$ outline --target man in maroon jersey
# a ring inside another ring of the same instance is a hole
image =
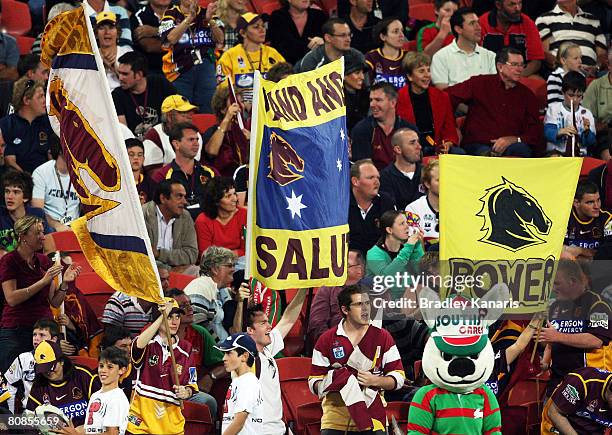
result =
[[[569,373],[555,390],[551,398],[547,403],[544,409],[541,430],[541,434],[575,434],[580,435],[603,434],[606,427],[612,427],[612,373],[607,371],[594,368],[584,367]]]

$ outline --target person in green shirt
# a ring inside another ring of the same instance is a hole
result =
[[[374,281],[384,281],[384,277],[393,276],[398,276],[398,281],[404,281],[403,274],[409,272],[409,264],[416,266],[420,258],[424,255],[423,242],[423,232],[420,228],[409,225],[406,216],[403,211],[389,210],[381,216],[379,224],[381,236],[375,246],[367,252],[366,260],[366,276],[374,276]],[[394,299],[403,296],[406,287],[411,285],[407,282],[403,285],[397,285],[391,288],[391,295]],[[396,284],[403,284],[397,281]]]

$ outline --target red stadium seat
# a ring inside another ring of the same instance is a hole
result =
[[[214,434],[214,423],[208,406],[187,401],[183,401],[184,406],[182,413],[185,419],[185,435],[203,435]]]
[[[584,157],[582,163],[582,165],[580,175],[581,178],[586,178],[591,170],[592,170],[606,163],[604,160],[602,160],[590,157]]]
[[[321,402],[317,401],[313,401],[300,405],[297,409],[297,424],[296,428],[298,434],[320,434],[320,426],[323,412],[322,411]]]
[[[521,406],[529,403],[541,401],[546,389],[546,382],[540,382],[533,380],[525,380],[517,383],[510,391],[507,402],[508,406]]]
[[[311,358],[305,357],[287,357],[283,358],[280,358],[276,360],[279,371],[279,380],[280,382],[292,380],[307,380],[309,376],[312,362]]]
[[[338,6],[338,0],[316,0],[316,2],[315,3],[319,5],[323,11],[325,11],[329,16],[333,16],[337,14]]]
[[[85,367],[90,369],[91,370],[97,371],[98,365],[98,361],[94,358],[83,356],[77,355],[79,356],[71,356],[70,358],[74,363]]]
[[[196,278],[195,276],[191,275],[182,274],[173,272],[170,272],[169,277],[169,284],[170,288],[177,288],[183,290],[190,282]]]
[[[208,6],[212,1],[213,0],[198,0],[198,4],[201,8],[206,9]]]
[[[2,0],[2,10],[1,23],[6,32],[13,36],[24,35],[28,33],[32,26],[30,11],[28,4],[19,1],[7,0]]]
[[[531,90],[534,94],[538,102],[538,111],[544,111],[547,105],[547,82],[542,79],[536,79],[524,77],[520,79],[520,82]]]
[[[310,392],[307,381],[310,372],[311,362],[311,358],[291,357],[277,359],[277,363],[279,370],[279,379],[281,386],[282,395],[290,415],[284,417],[286,421],[297,421],[297,408],[301,405],[318,400],[318,398]]]
[[[99,320],[101,318],[106,304],[114,292],[115,291],[103,291],[99,292],[91,293],[83,295],[96,315]]]
[[[197,127],[200,133],[204,133],[207,129],[215,125],[217,122],[215,115],[211,114],[194,114],[192,120],[193,124]]]
[[[257,8],[257,12],[261,14],[267,14],[269,15],[276,10],[280,9],[282,6],[280,2],[273,0],[259,0],[255,2],[255,7]]]
[[[76,236],[73,231],[65,231],[61,232],[55,232],[51,234],[54,240],[57,250],[61,251],[70,252],[81,252],[82,248],[78,242]]]
[[[422,3],[420,4],[410,4],[409,14],[411,18],[418,19],[416,20],[436,21],[435,11],[433,3]]]
[[[86,294],[98,293],[111,292],[111,295],[115,290],[108,284],[98,275],[94,272],[83,272],[77,277],[76,281],[76,285],[83,294],[88,295]]]
[[[30,37],[26,36],[18,36],[20,35],[16,36],[16,40],[20,55],[26,55],[30,53],[31,53],[32,46],[35,41],[35,38]]]
[[[408,52],[413,52],[417,51],[417,42],[416,40],[412,40],[410,41],[406,41],[403,45],[402,49]]]
[[[408,420],[408,414],[410,406],[410,402],[393,401],[395,402],[388,402],[386,409],[386,414],[389,424],[391,424],[392,416],[394,416],[398,424],[403,431],[407,428]]]
[[[71,252],[69,253],[71,260],[72,258],[72,262],[82,267],[82,272],[94,272],[93,268],[85,256],[82,252]]]

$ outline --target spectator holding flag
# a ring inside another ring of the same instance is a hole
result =
[[[139,381],[135,387],[128,418],[128,433],[133,434],[154,434],[175,435],[184,434],[185,420],[181,412],[180,401],[189,399],[198,392],[196,368],[193,361],[191,344],[178,338],[177,334],[180,324],[180,317],[184,312],[173,298],[165,298],[165,303],[159,306],[156,319],[132,342],[131,360],[138,373],[137,377]],[[169,346],[174,354],[177,367],[181,367],[178,386],[176,383],[169,351]],[[168,318],[168,329],[163,325],[163,310]],[[169,336],[173,343],[168,343]]]

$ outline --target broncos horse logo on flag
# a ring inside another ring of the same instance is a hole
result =
[[[304,173],[304,161],[290,144],[277,133],[273,132],[270,137],[270,143],[271,147],[270,154],[270,172],[268,176],[280,185],[284,186],[300,179],[304,176],[296,172]],[[290,169],[291,165],[295,170]]]
[[[535,198],[523,188],[502,177],[502,183],[487,189],[485,194],[480,200],[483,204],[482,209],[475,215],[484,218],[484,223],[480,231],[488,231],[479,241],[497,246],[515,252],[521,249],[546,242],[540,237],[549,234],[552,226],[552,222]]]

